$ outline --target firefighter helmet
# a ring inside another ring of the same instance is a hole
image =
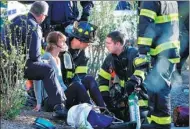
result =
[[[71,25],[67,26],[65,30],[68,35],[72,37],[74,37],[83,42],[88,43],[93,43],[95,40],[96,32],[97,28],[98,27],[85,21],[77,22],[77,21],[72,24],[74,25]]]

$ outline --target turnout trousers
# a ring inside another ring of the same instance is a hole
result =
[[[148,103],[150,108],[150,112],[148,114],[147,119],[149,123],[159,125],[157,126],[163,129],[170,129],[171,125],[171,108],[170,97],[171,85],[170,80],[174,70],[175,70],[175,64],[170,63],[167,59],[159,59],[161,60],[157,61],[153,68],[147,76],[147,78],[145,81],[145,82],[147,85],[148,89],[149,101]]]

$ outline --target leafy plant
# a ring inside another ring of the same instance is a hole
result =
[[[20,109],[23,105],[23,101],[25,101],[25,97],[23,97],[25,93],[24,88],[24,83],[25,81],[23,77],[24,71],[24,67],[26,60],[25,61],[26,55],[26,50],[24,46],[20,44],[13,46],[12,39],[16,32],[15,31],[11,31],[11,27],[10,29],[9,26],[11,22],[9,21],[5,18],[4,21],[4,26],[5,26],[3,30],[1,30],[2,33],[0,51],[0,61],[1,59],[0,66],[0,82],[1,90],[0,88],[1,102],[1,114],[4,118],[11,119],[15,117],[20,111]],[[15,38],[16,42],[18,43],[22,40],[20,39]],[[9,42],[11,47],[7,47],[7,42]],[[16,29],[21,29],[16,27],[12,30]],[[23,36],[19,37],[22,38],[22,37]]]

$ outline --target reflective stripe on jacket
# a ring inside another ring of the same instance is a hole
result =
[[[140,54],[145,54],[149,53],[152,57],[162,56],[166,57],[172,63],[177,63],[180,61],[179,52],[180,45],[179,38],[179,28],[178,11],[178,7],[177,2],[173,1],[155,1],[151,2],[145,1],[147,2],[141,2],[140,12],[139,19],[138,41],[137,42],[139,46],[139,50]]]

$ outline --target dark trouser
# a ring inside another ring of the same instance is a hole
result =
[[[152,110],[149,113],[147,118],[149,122],[149,123],[153,123],[164,129],[168,129],[170,128],[171,120],[171,112],[170,93],[171,88],[170,81],[170,80],[174,70],[175,70],[175,64],[171,64],[167,59],[162,62],[160,59],[161,62],[157,63],[154,68],[148,75],[146,81],[145,79],[146,86],[147,84],[147,89],[149,97],[149,108],[150,106]],[[168,68],[166,64],[166,63],[164,63],[165,61],[167,62],[168,66]],[[165,66],[160,66],[163,65]]]
[[[91,103],[90,100],[90,99],[83,84],[82,83],[78,81],[75,81],[71,83],[68,88],[65,92],[66,98],[67,96],[66,104],[66,108],[68,109],[74,105],[76,105],[82,103]]]
[[[98,87],[98,85],[95,79],[93,79],[95,78],[89,75],[87,75],[83,78],[85,79],[82,79],[82,83],[83,83],[87,91],[88,89],[90,94],[90,95],[92,99],[96,104],[96,105],[101,107],[105,107],[105,104],[102,96]]]
[[[27,68],[25,69],[25,73],[24,77],[30,80],[42,80],[44,85],[44,87],[48,95],[48,102],[51,106],[55,106],[56,104],[60,104],[64,102],[66,98],[64,93],[60,85],[56,76],[53,68],[48,64],[43,63],[39,62],[35,62],[27,61]]]
[[[88,75],[83,78],[81,82],[77,81],[72,82],[69,86],[67,90],[65,92],[67,98],[66,102],[66,106],[68,109],[72,106],[80,103],[89,103],[91,104],[89,95],[87,94],[87,90],[89,90],[90,95],[95,103],[99,106],[104,107],[105,107],[105,105],[102,97],[98,88],[98,86],[95,80],[92,76],[91,76]]]

